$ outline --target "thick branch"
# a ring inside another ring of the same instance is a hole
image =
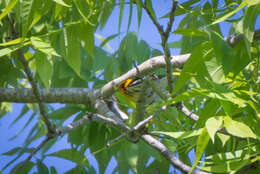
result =
[[[51,88],[48,93],[45,89],[40,89],[39,92],[43,102],[48,103],[66,103],[81,104],[85,104],[90,105],[91,96],[94,95],[95,90],[91,90],[83,88]],[[23,89],[19,88],[14,88],[16,89],[10,88],[0,88],[0,102],[5,102],[26,103],[35,103],[38,101],[33,93],[32,89],[24,88]]]
[[[94,113],[86,113],[86,115],[82,118],[74,122],[67,125],[68,126],[61,127],[57,129],[57,133],[60,135],[63,135],[73,130],[81,127],[92,121],[93,121],[105,124],[116,128],[124,132],[129,132],[130,130],[130,128],[126,126],[123,127],[114,120],[110,118],[108,118],[102,115]]]
[[[102,96],[106,98],[107,97],[113,94],[118,85],[123,81],[129,78],[134,77],[138,75],[139,77],[142,76],[149,74],[154,71],[158,69],[166,66],[166,63],[164,59],[164,56],[156,56],[158,57],[154,57],[146,61],[138,66],[138,72],[136,68],[131,69],[131,70],[117,78],[109,82],[100,89],[100,92]],[[181,68],[188,59],[190,56],[190,54],[183,54],[185,55],[171,56],[171,64],[173,67],[177,67]]]

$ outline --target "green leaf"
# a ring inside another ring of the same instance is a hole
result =
[[[224,120],[224,127],[226,128],[227,132],[235,136],[245,138],[252,138],[256,139],[256,136],[249,127],[245,124],[241,122],[236,121],[231,119],[230,117],[226,116]]]
[[[178,40],[180,41],[176,41],[168,43],[168,46],[171,48],[181,48],[183,43],[182,40]]]
[[[45,54],[38,51],[35,53],[36,63],[36,70],[40,77],[47,91],[49,91],[49,89],[52,77],[53,71],[53,67],[52,63],[51,56],[49,56]]]
[[[174,33],[176,34],[180,34],[186,36],[208,36],[207,32],[205,32],[205,30],[200,29],[188,28],[180,29],[182,28],[175,30]]]
[[[112,49],[107,43],[112,40],[118,36],[120,35],[118,34],[114,34],[109,36],[105,39],[101,36],[100,35],[96,35],[99,37],[97,37],[101,42],[102,43],[98,46],[102,48],[104,46],[110,51],[112,51]]]
[[[260,0],[246,0],[246,1],[248,4],[248,6],[251,6],[256,5],[260,3]]]
[[[151,133],[162,134],[168,136],[175,139],[185,139],[190,138],[195,136],[199,136],[202,132],[203,129],[197,129],[199,130],[195,130],[183,132],[170,132],[158,131],[154,131]]]
[[[36,1],[32,0],[23,0],[21,4],[21,11],[22,27],[22,36],[25,37],[30,29],[30,27],[34,18],[35,13],[37,13],[37,12],[41,6],[42,5],[42,1],[40,0]]]
[[[7,42],[1,43],[0,42],[0,46],[8,46],[18,44],[24,42],[26,42],[30,39],[26,38],[16,38],[18,39],[11,40]]]
[[[71,116],[77,113],[78,112],[82,111],[81,110],[79,107],[75,106],[66,106],[64,107],[63,107],[54,111],[48,115],[50,119],[56,120],[60,120],[67,119]]]
[[[231,51],[232,51],[231,47],[228,44],[222,37],[221,35],[213,31],[212,33],[211,31],[211,38],[213,45],[214,50],[216,55],[217,61],[217,63],[220,63],[220,61],[225,74],[229,74],[227,73],[232,71],[232,64],[230,63],[232,59]]]
[[[132,17],[133,1],[134,0],[130,0],[129,9],[129,15],[127,28],[127,32],[128,32],[131,25]]]
[[[51,45],[51,43],[49,42],[47,42],[41,38],[37,37],[34,37],[34,36],[29,39],[32,41],[32,45],[37,49],[42,52],[48,55],[59,56]]]
[[[174,141],[167,139],[163,139],[162,142],[163,140],[163,144],[165,144],[169,150],[173,153],[175,153],[176,152],[178,147],[178,143]]]
[[[230,138],[230,136],[224,134],[218,133],[217,134],[217,135],[221,141],[222,143],[223,148],[224,147],[226,143]]]
[[[217,111],[217,110],[220,106],[218,100],[214,99],[209,99],[211,100],[207,100],[200,112],[199,116],[199,120],[197,122],[196,128],[200,128],[205,126],[205,124],[208,119],[209,118],[215,115]]]
[[[136,0],[137,10],[137,12],[138,16],[137,14],[138,22],[138,28],[139,30],[141,21],[142,13],[142,0]]]
[[[89,167],[89,165],[88,160],[84,154],[80,152],[75,149],[63,149],[65,150],[61,150],[47,155],[48,156],[52,156],[61,158],[77,163],[79,163],[85,166],[85,167]]]
[[[28,25],[29,25],[28,30],[30,30],[44,15],[45,17],[46,12],[49,10],[50,10],[52,3],[52,2],[53,1],[49,0],[43,2],[43,0],[37,0],[37,4],[39,5],[32,7],[36,9],[37,9],[32,16]]]
[[[239,6],[240,7],[238,7],[234,10],[219,18],[214,21],[211,25],[213,25],[223,21],[226,20],[232,16],[247,5],[247,1],[242,2]]]
[[[80,76],[81,61],[80,50],[80,44],[77,37],[74,37],[79,33],[77,33],[78,31],[76,27],[67,27],[69,28],[65,29],[63,34],[64,34],[61,40],[61,48],[64,58],[70,67],[75,71],[78,76]]]
[[[16,147],[12,149],[7,152],[1,154],[1,155],[12,156],[17,153],[23,148],[20,147]]]
[[[217,61],[216,57],[211,58],[209,61],[207,61],[205,62],[206,68],[210,76],[213,81],[213,82],[221,84],[220,83],[226,82],[225,81],[224,74],[221,62]]]
[[[62,0],[52,0],[55,2],[65,7],[70,7],[72,6],[67,4]]]
[[[206,148],[210,138],[206,128],[203,128],[201,133],[198,139],[198,141],[196,147],[196,151],[195,155],[196,155],[194,163],[190,171],[189,170],[189,174],[195,169],[199,162]]]
[[[37,159],[37,167],[39,174],[45,174],[49,173],[49,171],[46,165],[44,163],[43,164],[41,160]]]
[[[189,0],[189,1],[182,3],[180,1],[181,4],[178,3],[177,8],[176,6],[175,16],[184,15],[182,14],[188,13],[192,13],[193,11],[191,6],[196,3],[200,1],[201,0]],[[168,13],[162,17],[160,18],[169,18],[170,14],[171,13]]]
[[[93,61],[93,66],[92,70],[97,74],[98,73],[103,69],[106,67],[109,62],[109,59],[111,58],[107,57],[107,53],[102,49],[98,47],[96,47],[95,50],[94,54],[95,56],[94,63]]]
[[[138,44],[137,48],[137,52],[136,54],[139,65],[140,64],[147,60],[148,60],[148,59],[150,56],[150,48],[148,44],[143,40],[141,40]]]
[[[156,20],[156,16],[154,10],[152,6],[152,1],[150,0],[145,0],[145,5],[146,7],[149,11],[154,19],[155,20]]]
[[[260,4],[259,4],[259,5],[247,7],[245,11],[245,13],[243,17],[243,33],[244,35],[250,43],[253,41],[254,31],[257,15],[258,17],[260,10]],[[259,1],[258,3],[260,3],[260,1],[260,0],[257,1]]]
[[[250,160],[244,160],[238,159],[240,160],[235,160],[226,162],[222,162],[221,164],[218,163],[214,164],[213,162],[213,164],[209,166],[205,166],[204,168],[204,166],[200,167],[199,168],[205,171],[207,171],[213,173],[235,173],[240,169],[245,166],[250,164]]]
[[[120,8],[119,21],[118,28],[118,32],[120,32],[121,25],[122,19],[124,8],[124,0],[120,0]]]
[[[51,169],[51,174],[57,174],[57,172],[55,168],[56,167],[51,166],[50,171]]]
[[[223,117],[217,116],[216,117],[212,117],[207,120],[206,123],[206,127],[209,135],[213,143],[214,143],[215,135],[218,130],[222,125],[223,121]]]
[[[23,166],[19,171],[18,170],[16,174],[21,174],[30,173],[31,169],[33,168],[35,164],[33,162],[29,161],[27,162],[26,162],[25,166]],[[19,163],[14,167],[13,168],[10,173],[11,173],[15,172],[13,170],[20,165],[23,161]]]
[[[177,81],[174,89],[172,93],[175,93],[179,91],[185,83],[189,80],[192,75],[195,75],[195,72],[199,72],[198,66],[203,63],[204,59],[209,55],[211,47],[210,49],[208,42],[204,42],[196,47],[192,52],[190,57],[186,63],[185,63],[180,75]]]
[[[29,44],[30,44],[30,42],[26,42],[22,44],[19,44],[7,47],[7,48],[0,49],[0,57],[7,55],[19,49],[20,48],[21,48]]]
[[[124,149],[124,154],[128,163],[133,171],[136,173],[137,171],[138,158],[140,158],[138,151],[139,153],[139,146],[138,144],[128,143],[127,147],[126,145]]]
[[[18,1],[19,0],[11,0],[0,15],[0,23],[2,19],[14,8]]]
[[[78,38],[82,41],[84,49],[87,51],[91,58],[94,58],[94,46],[95,48],[94,41],[94,27],[88,24],[83,23],[79,25],[79,32],[78,36],[79,36]]]

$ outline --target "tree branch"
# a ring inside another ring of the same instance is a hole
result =
[[[43,102],[48,103],[66,103],[79,104],[83,104],[90,105],[91,103],[90,101],[96,90],[92,90],[84,88],[51,88],[48,93],[45,89],[39,89],[39,92]],[[5,102],[26,103],[37,103],[37,100],[31,88],[4,88],[0,88],[0,102]]]
[[[143,141],[144,141],[152,147],[158,151],[175,167],[180,170],[184,173],[188,173],[190,171],[191,167],[185,164],[174,155],[171,152],[166,146],[156,139],[151,136],[152,135],[145,134],[140,136]],[[209,174],[206,172],[201,171],[193,170],[192,174]]]
[[[165,33],[163,29],[163,28],[157,21],[148,8],[145,3],[142,3],[142,6],[145,10],[152,21],[156,27],[158,31],[160,34],[162,42],[161,44],[165,54],[165,57],[164,57],[166,64],[166,72],[169,90],[170,93],[173,89],[173,86],[172,73],[170,59],[171,58],[169,49],[167,45],[167,41],[169,37],[169,34],[171,30],[174,19],[174,14],[176,9],[177,3],[177,1],[173,0],[172,7],[170,13],[170,19],[167,26]]]
[[[32,88],[33,94],[34,94],[36,99],[39,107],[41,117],[42,115],[43,120],[46,125],[48,130],[48,135],[46,136],[51,136],[53,135],[50,135],[54,133],[54,129],[52,124],[51,123],[48,119],[48,117],[44,107],[44,104],[41,97],[36,80],[34,78],[29,67],[29,65],[27,61],[24,56],[22,48],[18,49],[18,57],[22,64],[23,64],[24,70],[25,73],[27,77]],[[11,31],[13,35],[14,38],[18,38],[18,35],[15,29],[14,22],[8,18],[7,18],[10,24]]]
[[[34,149],[26,159],[22,162],[10,173],[15,174],[19,171],[19,170],[25,166],[28,161],[30,161],[30,160],[33,156],[35,154],[51,139],[52,138],[47,136],[38,147]]]
[[[105,98],[112,95],[119,84],[123,81],[129,78],[136,77],[138,74],[138,78],[139,77],[149,74],[154,71],[160,68],[162,68],[166,66],[166,63],[164,59],[164,56],[156,56],[158,57],[154,57],[144,62],[138,66],[138,72],[136,68],[134,68],[130,70],[126,73],[115,79],[109,82],[100,89],[101,96],[102,96]],[[190,56],[190,54],[183,54],[185,55],[171,56],[171,66],[181,68],[188,59]]]

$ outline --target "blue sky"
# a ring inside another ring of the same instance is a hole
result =
[[[20,131],[29,118],[31,113],[28,114],[11,127],[9,127],[10,125],[20,112],[23,104],[13,104],[13,111],[0,119],[0,130],[1,134],[0,143],[0,153],[6,152],[17,146],[22,146],[31,128],[37,121],[35,118],[27,129],[13,141],[8,140],[15,135],[19,131]],[[152,47],[157,49],[162,50],[160,43],[161,39],[159,34],[152,22],[144,11],[139,32],[137,29],[137,16],[135,8],[133,10],[132,23],[129,31],[135,31],[140,39],[144,40]],[[118,32],[119,7],[116,7],[109,19],[105,27],[102,31],[99,30],[96,32],[106,38],[107,37]],[[76,165],[68,161],[52,157],[54,158],[46,158],[44,161],[48,166],[55,165],[55,166],[59,173],[63,173]],[[117,50],[119,46],[121,39],[125,36],[128,20],[128,13],[130,7],[126,6],[122,21],[121,30],[122,33],[120,37],[113,40],[109,43],[113,50]],[[154,0],[154,7],[158,18],[164,15],[169,11],[171,6],[170,1],[166,0],[159,1]],[[49,153],[53,152],[70,147],[67,142],[67,136],[58,139],[57,143],[54,146],[49,152]],[[12,158],[5,156],[1,156],[0,165],[0,169],[9,162]],[[224,36],[227,36],[227,29],[230,25],[224,21],[221,25],[222,33],[223,31]],[[96,167],[97,163],[88,151],[86,154],[90,159],[91,163]],[[168,41],[174,41],[180,39],[181,36],[171,35]],[[108,174],[115,165],[115,160],[111,160],[110,167],[106,172]],[[256,29],[260,29],[260,16],[258,16],[256,24]],[[165,26],[168,20],[163,19],[159,22]],[[177,18],[172,28],[176,29],[177,27],[176,23],[180,21]],[[171,50],[171,54],[178,54],[178,50]],[[24,154],[21,159],[25,159],[29,154]],[[66,124],[72,121],[72,117],[64,123]],[[35,141],[32,146],[39,144],[40,141]],[[4,173],[9,173],[10,167],[3,172]],[[59,107],[61,105],[54,105],[55,107]],[[96,43],[101,43],[97,40],[96,38]],[[32,159],[35,161],[35,158]]]

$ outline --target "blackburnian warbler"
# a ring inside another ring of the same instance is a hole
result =
[[[136,103],[140,94],[144,79],[140,78],[130,78],[120,83],[118,90],[128,99],[133,102]],[[145,104],[152,104],[157,101],[159,100],[159,96],[151,89],[153,88],[148,87],[144,95],[145,95]],[[165,87],[166,85],[166,80],[164,77],[166,76],[163,76],[151,75],[151,80],[153,80],[156,84],[162,86],[160,87]]]

